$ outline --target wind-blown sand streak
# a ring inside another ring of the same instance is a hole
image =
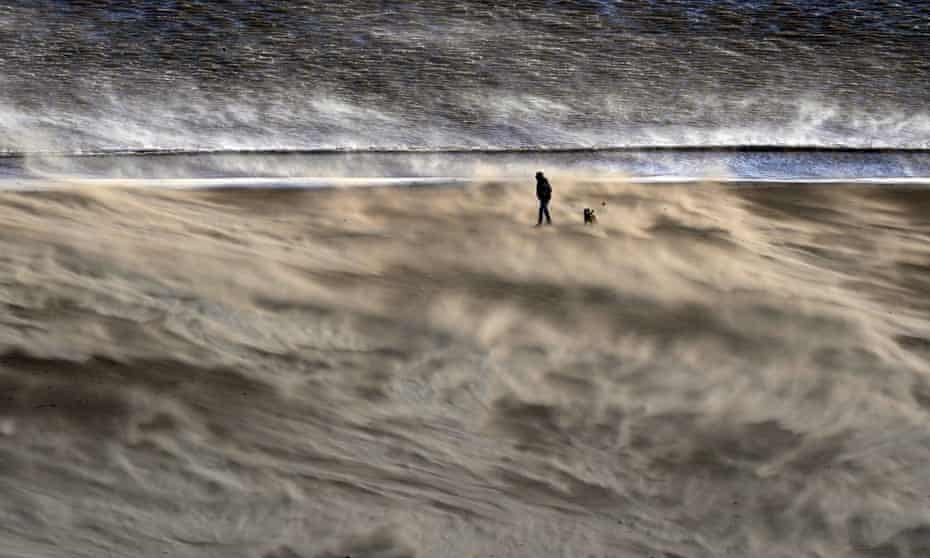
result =
[[[462,188],[179,191],[107,188],[0,194],[0,538],[10,556],[243,556],[267,558],[334,556],[917,556],[930,551],[927,462],[930,457],[930,306],[926,299],[930,261],[930,194],[907,188],[647,186],[555,175],[554,228],[535,229],[531,186],[488,182]],[[580,225],[581,207],[598,207],[598,227]]]

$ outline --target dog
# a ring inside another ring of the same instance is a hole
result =
[[[597,223],[597,218],[594,209],[588,208],[584,208],[583,212],[584,220],[585,225],[593,225]]]

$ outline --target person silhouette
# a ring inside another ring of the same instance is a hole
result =
[[[536,194],[540,203],[538,221],[536,226],[542,225],[544,215],[548,225],[552,224],[550,215],[548,209],[548,205],[551,199],[552,189],[547,179],[540,170],[535,176],[537,181],[536,188]]]

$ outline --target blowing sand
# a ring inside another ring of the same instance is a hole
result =
[[[0,556],[137,556],[293,558],[334,557],[789,557],[922,556],[930,553],[930,301],[930,193],[899,188],[652,186],[555,178],[554,227],[536,229],[532,185],[476,184],[461,188],[181,191],[104,188],[0,196]],[[598,226],[581,224],[582,207],[598,209]]]

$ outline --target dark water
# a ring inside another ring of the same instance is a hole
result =
[[[758,144],[929,147],[930,9],[925,2],[815,1],[523,2],[509,5],[487,2],[229,2],[220,7],[208,2],[180,1],[100,2],[6,1],[0,11],[0,151],[191,148],[450,147]]]
[[[255,186],[307,186],[331,184],[340,180],[379,182],[462,182],[480,180],[509,180],[526,182],[538,168],[553,172],[557,177],[585,175],[590,179],[677,182],[728,181],[778,182],[793,181],[930,184],[930,150],[899,150],[725,149],[718,147],[691,149],[678,147],[669,149],[545,150],[487,151],[295,151],[127,152],[123,153],[101,152],[91,156],[32,155],[0,157],[0,188],[41,187],[75,179],[100,183],[131,180],[138,184],[165,185],[167,180],[176,186],[221,185],[240,183]]]

